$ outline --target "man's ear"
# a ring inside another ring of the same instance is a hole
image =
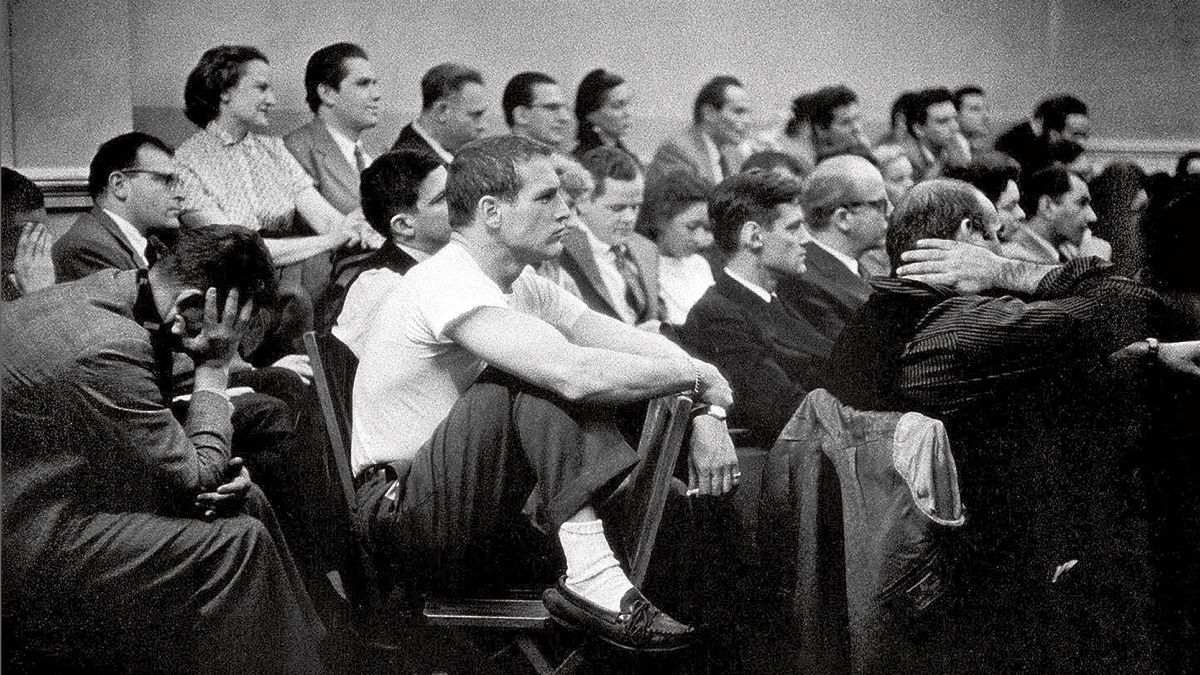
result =
[[[530,108],[527,106],[519,105],[514,107],[512,113],[514,124],[518,124],[522,125],[527,124],[530,112]]]
[[[205,304],[205,293],[197,289],[183,289],[177,295],[164,322],[171,324],[171,332],[176,335],[187,336],[198,334],[202,323]]]
[[[390,229],[391,235],[405,241],[411,240],[415,234],[415,229],[410,215],[405,213],[397,213],[390,219]]]
[[[333,105],[332,98],[334,95],[338,93],[338,89],[325,83],[320,83],[317,87],[317,91],[320,101],[329,105]]]
[[[499,227],[502,221],[502,215],[499,210],[501,203],[496,197],[490,195],[486,195],[481,198],[477,204],[477,212],[480,213],[485,224],[489,229],[495,229]]]
[[[444,97],[435,101],[432,107],[433,117],[437,120],[443,122],[445,121],[445,117],[450,107],[449,101]]]
[[[129,175],[119,171],[114,171],[108,175],[107,189],[108,194],[114,198],[121,201],[128,199],[129,195]]]
[[[838,206],[830,217],[832,223],[840,232],[848,234],[853,227],[849,217],[851,213],[849,209],[843,206]]]
[[[1047,215],[1056,208],[1058,204],[1048,195],[1043,195],[1038,199],[1037,210],[1037,214]]]
[[[752,250],[759,250],[762,246],[762,227],[755,221],[746,221],[739,230],[738,240],[739,248],[743,247]]]

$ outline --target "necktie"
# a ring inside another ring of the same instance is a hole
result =
[[[354,158],[357,169],[360,174],[364,171],[368,164],[366,157],[361,147],[357,144],[354,145]]]
[[[615,257],[615,264],[625,283],[626,288],[625,299],[636,316],[637,323],[647,320],[648,299],[642,283],[641,274],[626,245],[618,244],[611,247]]]
[[[728,161],[724,153],[718,152],[719,160],[719,165],[722,179],[729,177],[730,173],[730,169]]]

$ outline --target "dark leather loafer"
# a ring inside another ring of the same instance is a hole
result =
[[[635,587],[622,598],[620,612],[611,612],[581,597],[565,586],[565,578],[560,578],[556,587],[548,589],[543,593],[543,601],[553,619],[566,626],[593,634],[608,643],[627,650],[643,652],[668,652],[686,648],[694,642],[696,630],[675,620],[652,605]]]

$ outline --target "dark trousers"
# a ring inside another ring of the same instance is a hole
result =
[[[56,538],[56,548],[18,588],[5,588],[6,622],[6,665],[20,671],[40,667],[94,669],[105,672],[261,672],[302,673],[322,670],[316,647],[325,632],[312,607],[270,507],[257,487],[251,489],[244,513],[207,522],[193,518],[143,513],[92,513],[68,520]]]
[[[359,527],[371,543],[377,558],[401,578],[416,579],[454,590],[494,576],[501,569],[492,553],[519,538],[519,514],[526,510],[542,533],[554,535],[559,525],[584,507],[603,499],[637,462],[637,455],[617,428],[620,410],[574,404],[491,369],[462,395],[447,417],[418,452],[406,474],[391,482],[381,474],[358,488]]]

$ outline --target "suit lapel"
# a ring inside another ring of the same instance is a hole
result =
[[[325,157],[325,166],[330,168],[332,174],[344,190],[357,193],[359,180],[357,167],[349,164],[325,124],[318,118],[314,118],[310,123],[314,152],[318,153]]]
[[[861,305],[870,294],[870,287],[862,278],[857,276],[837,258],[814,243],[806,246],[808,262],[811,272],[806,274],[804,278],[815,286],[820,288],[843,305],[848,306],[855,304]]]
[[[581,230],[572,227],[567,229],[563,237],[564,251],[562,262],[565,269],[570,273],[574,272],[578,282],[582,280],[577,278],[582,274],[583,280],[592,287],[595,295],[607,305],[610,315],[619,316],[597,264],[586,234]]]
[[[93,210],[92,214],[102,228],[114,241],[117,245],[129,257],[129,268],[143,267],[138,261],[144,256],[145,252],[135,252],[132,246],[121,232],[115,221],[97,205]]]

